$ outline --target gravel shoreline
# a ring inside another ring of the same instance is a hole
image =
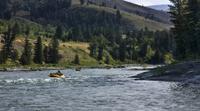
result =
[[[134,76],[130,77],[131,78],[135,78],[137,80],[150,80],[161,81],[176,82],[193,83],[200,83],[200,61],[186,61],[188,62],[184,62],[176,64],[165,66],[158,68],[156,68],[147,72]]]

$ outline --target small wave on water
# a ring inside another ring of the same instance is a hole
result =
[[[55,78],[57,79],[51,78],[25,78],[27,79],[23,78],[18,78],[20,79],[6,79],[0,80],[0,84],[37,84],[46,83],[61,82],[65,82],[66,80],[66,78]]]

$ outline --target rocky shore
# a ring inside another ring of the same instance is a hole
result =
[[[165,81],[181,82],[190,83],[200,83],[200,61],[186,61],[188,62],[183,62],[175,64],[165,66],[153,69],[147,72],[134,76],[133,76],[129,78],[134,78],[138,80],[148,80]]]

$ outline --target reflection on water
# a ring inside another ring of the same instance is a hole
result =
[[[24,72],[0,72],[0,111],[40,111],[64,111],[68,110],[75,111],[143,111],[199,111],[200,107],[200,90],[199,85],[191,84],[185,84],[164,82],[152,81],[136,81],[128,77],[142,72],[144,71],[137,71],[122,69],[112,69],[108,70],[104,69],[84,69],[79,72],[72,70],[64,70],[61,72],[65,73],[68,78],[64,79],[56,79],[48,78],[48,74],[53,71]]]

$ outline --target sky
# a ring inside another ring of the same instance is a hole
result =
[[[124,0],[127,1],[141,5],[146,6],[155,5],[166,4],[170,4],[170,1],[168,0]]]

